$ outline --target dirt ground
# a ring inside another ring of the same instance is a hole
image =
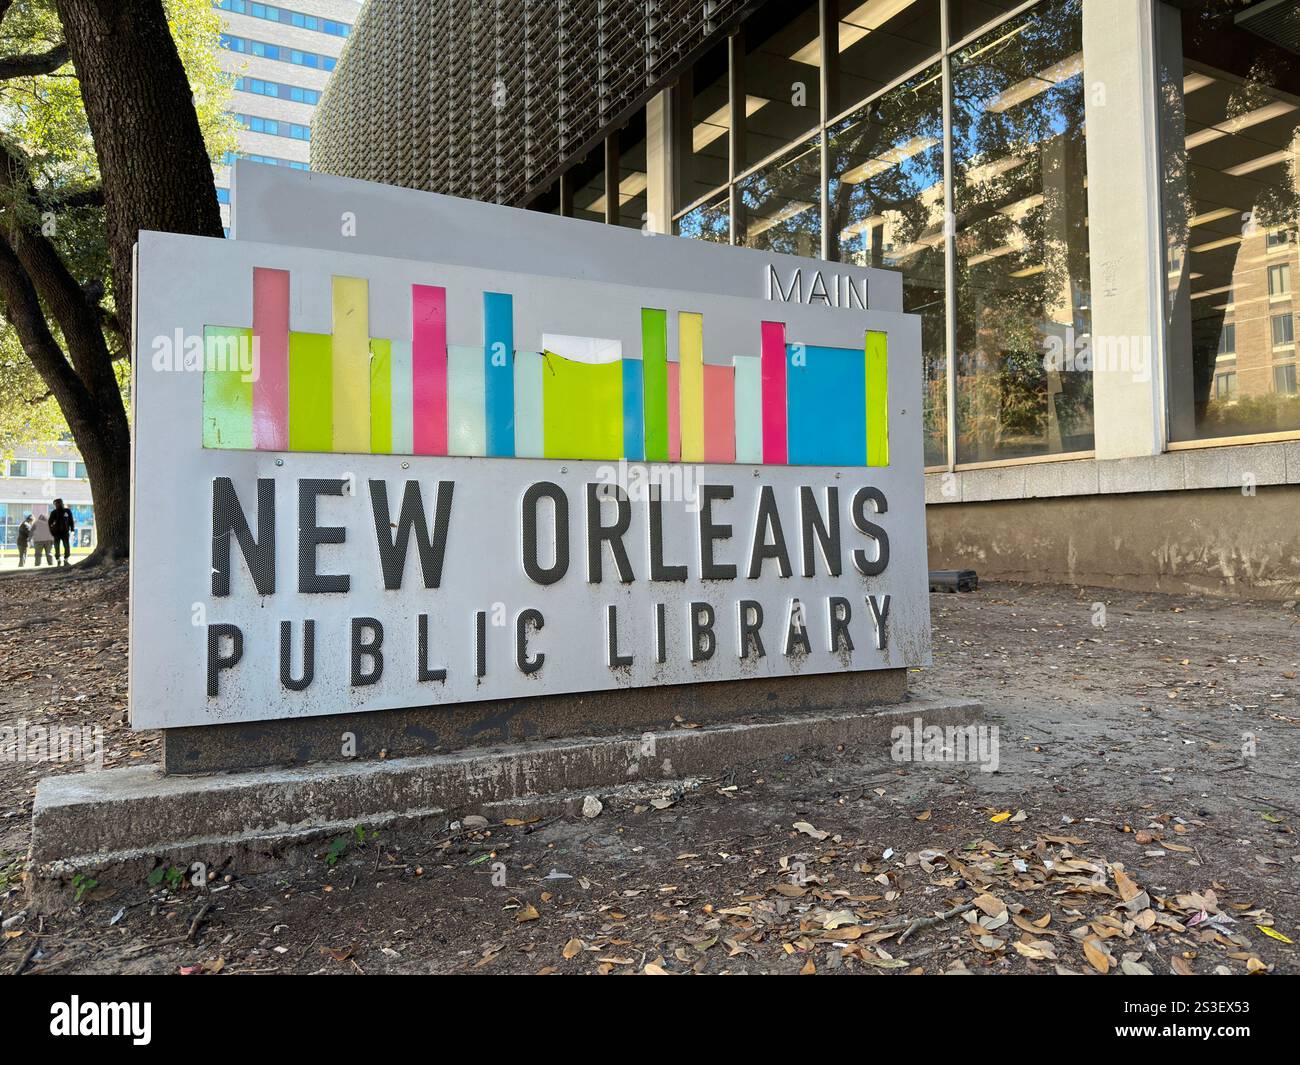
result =
[[[915,693],[980,698],[999,733],[997,772],[968,763],[892,760],[890,748],[800,752],[731,770],[724,778],[667,785],[637,802],[607,800],[601,813],[526,824],[456,824],[425,834],[375,832],[364,826],[271,875],[221,869],[203,892],[160,867],[154,882],[82,884],[82,901],[53,913],[25,912],[21,879],[35,782],[40,775],[79,768],[0,762],[0,972],[259,973],[481,972],[488,973],[1229,973],[1300,972],[1300,797],[1295,770],[1300,751],[1300,622],[1296,607],[1058,587],[992,584],[971,595],[932,595],[935,663],[910,677]],[[125,574],[80,580],[74,572],[0,578],[0,726],[70,721],[103,725],[108,767],[156,758],[157,738],[126,727]]]

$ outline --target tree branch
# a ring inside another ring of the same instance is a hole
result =
[[[92,186],[86,188],[62,193],[42,198],[38,197],[37,204],[43,209],[56,211],[72,208],[93,206],[102,207],[104,203],[104,191],[102,186]]]
[[[60,329],[76,374],[94,396],[117,395],[117,386],[100,320],[98,297],[92,301],[80,287],[52,243],[36,226],[24,225],[17,212],[11,208],[0,212],[0,236],[6,241],[9,253],[17,260],[27,280],[34,288]],[[0,192],[20,201],[30,200],[34,194],[26,158],[16,146],[0,139]]]
[[[43,53],[19,55],[0,58],[0,80],[8,80],[16,78],[49,74],[66,64],[69,60],[69,50],[66,43],[61,43]]]

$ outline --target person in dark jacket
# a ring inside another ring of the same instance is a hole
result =
[[[34,524],[33,514],[28,513],[18,526],[16,532],[16,541],[18,552],[18,566],[23,568]]]
[[[54,552],[56,565],[65,566],[70,565],[70,537],[75,528],[75,519],[70,509],[65,506],[61,498],[56,498],[48,517],[50,531],[54,538]]]

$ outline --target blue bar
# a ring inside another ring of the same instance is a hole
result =
[[[514,457],[514,376],[513,299],[510,294],[484,292],[484,341],[486,452],[491,457]]]
[[[788,461],[790,465],[834,466],[862,466],[866,464],[865,357],[862,350],[793,344],[787,344]]]
[[[645,455],[643,396],[643,364],[641,360],[623,357],[622,362],[624,457],[630,461],[644,461]]]

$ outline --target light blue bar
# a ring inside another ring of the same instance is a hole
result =
[[[514,379],[513,298],[510,294],[484,292],[484,362],[486,393],[485,407],[487,455],[501,457],[514,456]]]
[[[541,352],[521,352],[516,353],[514,376],[515,404],[515,423],[514,427],[515,453],[516,457],[535,458],[544,458],[544,394],[543,376],[545,361]]]
[[[412,341],[393,339],[390,344],[391,414],[392,454],[413,454],[412,357]]]
[[[476,346],[449,346],[448,354],[448,455],[486,456],[485,387],[485,364],[484,349]]]
[[[734,400],[735,406],[736,463],[761,464],[763,460],[761,392],[761,358],[749,356],[733,357],[735,372]]]
[[[624,456],[628,461],[643,461],[645,456],[643,396],[643,364],[641,360],[623,357],[622,364]]]

